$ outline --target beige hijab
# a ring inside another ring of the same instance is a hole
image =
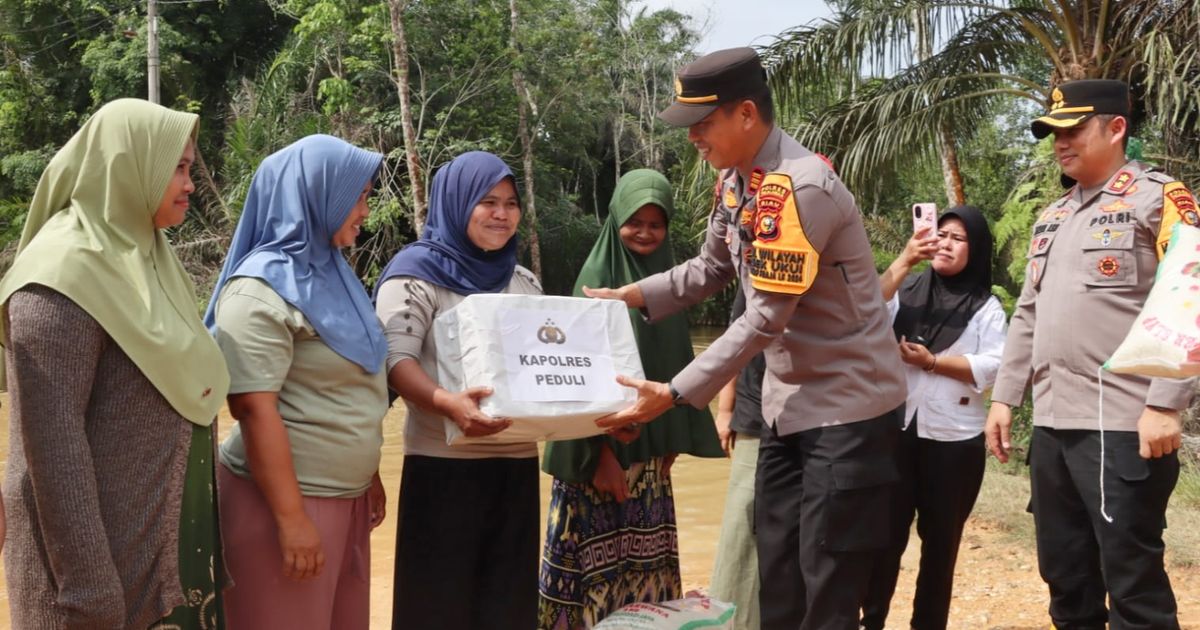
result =
[[[195,137],[198,117],[135,99],[120,99],[101,107],[53,158],[40,179],[25,225],[16,259],[0,283],[0,308],[6,309],[10,295],[28,284],[41,284],[66,296],[92,316],[122,349],[179,414],[197,425],[210,426],[228,392],[229,378],[222,354],[198,317],[194,286],[162,230],[154,228],[153,217],[187,143]],[[3,327],[9,318],[0,316],[0,340],[9,338]],[[0,385],[4,373],[0,362]]]

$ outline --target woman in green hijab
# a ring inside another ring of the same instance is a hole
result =
[[[638,437],[627,445],[608,436],[547,443],[543,463],[544,471],[554,476],[539,587],[539,627],[559,629],[589,628],[620,607],[637,602],[655,602],[679,598],[681,587],[670,466],[676,454],[685,453],[703,457],[724,457],[709,410],[676,407],[645,426]],[[582,296],[582,287],[622,286],[670,269],[674,265],[667,225],[673,209],[672,194],[667,178],[654,170],[639,169],[622,176],[610,202],[608,219],[577,280],[574,295]],[[629,311],[647,379],[666,382],[694,357],[685,315],[678,314],[651,326],[636,310]]]
[[[213,628],[221,620],[217,585],[224,577],[214,508],[213,425],[230,383],[221,352],[199,319],[192,283],[162,229],[181,223],[188,208],[197,117],[134,99],[121,99],[101,107],[52,159],[38,183],[13,265],[0,283],[0,337],[4,344],[6,384],[11,396],[9,458],[4,486],[9,530],[5,556],[10,611],[15,628]]]

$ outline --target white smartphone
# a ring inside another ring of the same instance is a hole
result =
[[[927,238],[935,235],[937,230],[937,205],[934,203],[917,203],[912,205],[913,234],[920,232],[924,228],[929,228],[925,235]]]

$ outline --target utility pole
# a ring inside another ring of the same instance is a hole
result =
[[[157,4],[156,0],[147,0],[147,41],[148,50],[147,67],[148,89],[148,100],[153,103],[159,103],[159,65]]]

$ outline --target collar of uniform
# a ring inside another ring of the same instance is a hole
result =
[[[744,184],[748,181],[754,168],[761,168],[766,174],[777,169],[781,161],[780,152],[780,143],[782,136],[782,131],[777,127],[773,127],[760,147],[751,167],[751,171],[743,172],[739,169],[736,169],[743,185],[741,190],[745,190]]]
[[[1135,160],[1129,160],[1113,173],[1107,181],[1093,189],[1085,192],[1081,186],[1076,186],[1077,192],[1073,195],[1080,201],[1081,206],[1090,203],[1102,192],[1107,192],[1118,195],[1123,195],[1126,188],[1146,170],[1146,166]],[[1130,182],[1122,185],[1122,190],[1118,192],[1113,190],[1114,183],[1124,174],[1128,174]]]

